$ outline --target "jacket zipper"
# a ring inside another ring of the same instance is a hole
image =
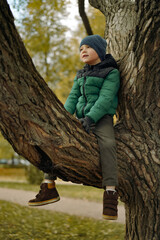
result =
[[[83,90],[83,94],[85,99],[85,104],[82,110],[82,116],[85,117],[84,112],[84,110],[87,104],[87,98],[85,92],[85,86],[86,80],[86,76],[84,76]]]

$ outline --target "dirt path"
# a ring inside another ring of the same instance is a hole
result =
[[[97,219],[102,219],[101,212],[102,214],[102,204],[88,201],[84,200],[76,199],[61,197],[60,201],[54,204],[47,205],[39,207],[35,207],[39,209],[44,209],[52,211],[60,212],[84,217],[89,217]],[[13,202],[24,206],[28,206],[28,200],[32,199],[35,197],[36,193],[31,191],[18,190],[5,188],[0,188],[0,200],[4,200]],[[118,210],[118,218],[115,222],[121,223],[124,224],[125,222],[125,211],[123,206],[119,205]]]

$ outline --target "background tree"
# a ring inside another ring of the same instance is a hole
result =
[[[1,134],[0,135],[0,159],[4,159],[9,160],[14,158],[15,154],[14,150],[13,149],[9,143],[5,140]]]
[[[94,7],[98,7],[106,17],[106,32],[110,39],[108,43],[108,49],[112,51],[115,57],[120,59],[120,67],[122,79],[119,110],[119,123],[115,126],[118,151],[119,177],[119,192],[126,207],[126,239],[160,239],[159,229],[160,221],[160,153],[160,137],[159,121],[160,105],[160,86],[159,82],[160,70],[159,65],[160,51],[159,44],[160,40],[159,19],[160,7],[156,1],[110,1],[97,0],[90,2]],[[98,147],[94,135],[89,135],[85,133],[78,121],[66,111],[61,103],[47,86],[36,70],[13,24],[13,19],[5,0],[0,2],[0,22],[1,26],[0,51],[0,119],[0,130],[16,151],[45,172],[56,171],[58,177],[75,182],[100,187],[101,183],[101,173],[99,165],[99,156]]]
[[[67,44],[64,37],[67,30],[67,26],[62,25],[61,21],[62,17],[65,17],[67,13],[66,8],[67,1],[62,0],[50,1],[32,0],[28,0],[26,6],[25,14],[22,21],[21,32],[22,37],[27,48],[38,70],[39,70],[46,81],[52,83],[59,81],[59,72],[61,72],[61,61],[64,57],[65,51]]]
[[[93,32],[89,22],[89,20],[86,14],[85,9],[85,0],[78,0],[78,4],[79,14],[82,20],[87,34],[89,35],[93,35]]]

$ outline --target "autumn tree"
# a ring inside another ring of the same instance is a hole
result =
[[[119,62],[121,77],[121,85],[119,111],[119,120],[115,128],[119,170],[119,193],[126,206],[126,239],[137,240],[160,240],[160,234],[159,228],[160,224],[160,127],[159,121],[160,107],[160,86],[159,82],[160,72],[159,62],[160,54],[160,5],[157,0],[149,1],[145,0],[133,1],[90,0],[90,4],[101,11],[106,16],[106,38],[108,42],[108,49]],[[3,135],[10,143],[16,152],[23,156],[36,166],[46,172],[56,172],[58,177],[64,180],[97,187],[101,187],[101,172],[99,164],[99,152],[95,136],[85,133],[78,121],[66,111],[61,103],[47,85],[35,68],[14,25],[14,20],[6,0],[1,0],[0,5],[0,90],[0,128]]]
[[[0,159],[11,160],[9,159],[14,159],[15,155],[15,153],[13,149],[3,137],[0,133]]]
[[[62,17],[67,18],[68,13],[66,9],[66,5],[69,1],[59,0],[52,1],[30,0],[25,1],[21,0],[16,0],[15,8],[16,8],[18,12],[19,4],[23,9],[23,17],[19,17],[21,20],[17,19],[19,28],[20,34],[27,49],[37,69],[41,74],[45,80],[53,85],[61,79],[61,75],[60,77],[58,73],[62,72],[62,64],[65,54],[66,56],[65,49],[67,49],[67,41],[65,41],[65,36],[68,29],[65,25],[61,23]]]

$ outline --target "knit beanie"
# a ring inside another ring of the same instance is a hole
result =
[[[102,36],[96,35],[91,35],[86,37],[81,41],[80,46],[81,47],[83,45],[87,45],[94,49],[97,53],[99,57],[101,60],[102,62],[105,58],[106,52],[107,43],[106,40],[101,37]]]

